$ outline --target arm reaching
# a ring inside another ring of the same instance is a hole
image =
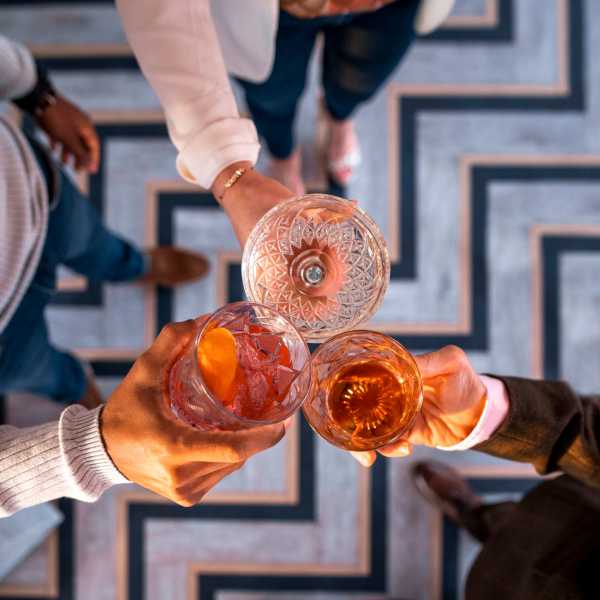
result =
[[[59,422],[21,430],[6,426],[0,427],[0,518],[28,506],[66,496],[89,502],[94,501],[108,488],[119,483],[135,482],[184,506],[190,506],[199,502],[205,494],[225,477],[237,470],[253,455],[276,444],[285,434],[284,425],[280,424],[236,432],[218,431],[199,431],[180,422],[171,414],[166,396],[168,374],[172,365],[198,328],[198,322],[189,321],[166,326],[153,345],[137,360],[129,373],[113,393],[104,407],[90,412],[79,406],[71,406],[64,411]]]
[[[117,5],[130,44],[146,77],[157,94],[164,109],[171,138],[179,152],[177,163],[178,171],[186,179],[210,190],[217,175],[227,166],[244,161],[255,164],[259,149],[258,137],[252,121],[240,118],[231,88],[211,14],[209,0],[117,0]]]
[[[600,396],[578,396],[567,384],[560,382],[537,381],[515,378],[501,378],[507,388],[510,408],[506,420],[488,440],[478,445],[474,449],[507,459],[532,463],[540,474],[562,471],[592,486],[600,487]]]
[[[412,443],[450,450],[470,448],[510,460],[531,463],[539,473],[544,474],[561,471],[592,486],[600,487],[600,396],[583,397],[576,395],[566,383],[500,377],[494,379],[501,392],[488,382],[491,378],[482,377],[475,372],[466,355],[461,349],[452,346],[415,358],[423,376],[424,388],[424,399],[422,411],[407,438],[378,451],[385,456],[405,456],[410,453]],[[356,453],[356,458],[367,467],[375,461],[376,453]]]
[[[23,508],[65,496],[89,502],[95,501],[105,490],[115,484],[129,482],[116,469],[106,454],[101,438],[98,425],[98,410],[89,411],[80,406],[71,406],[62,413],[59,421],[35,427],[20,429],[9,426],[0,426],[0,517],[7,516]]]
[[[46,133],[53,148],[61,146],[61,160],[66,163],[73,159],[75,168],[93,172],[97,172],[100,156],[100,145],[96,130],[88,115],[55,91],[43,68],[35,62],[30,52],[26,47],[0,35],[0,99],[10,99],[22,110],[30,114],[35,120],[38,126]]]

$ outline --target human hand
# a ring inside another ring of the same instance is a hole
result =
[[[101,413],[100,429],[108,454],[119,471],[130,480],[184,506],[196,505],[207,492],[228,475],[239,469],[251,456],[276,444],[284,436],[285,428],[282,424],[268,426],[237,432],[216,431],[202,432],[182,423],[170,413],[167,388],[169,371],[183,349],[198,329],[200,320],[171,324],[164,328],[152,346],[139,358],[123,381],[113,393]]]
[[[260,218],[278,203],[295,196],[290,190],[275,180],[250,169],[251,164],[247,162],[242,162],[231,165],[222,171],[216,179],[211,190],[222,206],[229,218],[240,243],[243,247],[250,233]],[[235,184],[224,192],[224,184],[229,179],[236,169],[242,167],[249,168]]]
[[[405,438],[377,450],[381,454],[388,457],[404,457],[411,453],[413,443],[432,447],[453,445],[465,439],[476,425],[482,413],[486,399],[486,389],[478,374],[474,370],[465,352],[456,346],[447,346],[438,351],[414,357],[423,378],[424,398],[422,408],[410,432]],[[376,461],[376,452],[352,452],[353,456],[364,466],[370,466]]]
[[[61,148],[61,161],[66,164],[73,157],[76,170],[82,169],[94,174],[98,170],[100,155],[100,144],[95,127],[89,116],[62,96],[57,95],[55,104],[47,107],[37,118],[38,126],[48,135],[53,151],[59,144]]]

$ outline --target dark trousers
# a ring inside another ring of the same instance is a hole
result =
[[[57,201],[50,211],[46,240],[37,271],[18,308],[6,327],[0,334],[0,394],[26,391],[47,396],[59,402],[69,403],[80,400],[86,389],[86,377],[80,361],[70,353],[57,348],[50,342],[44,309],[56,291],[56,270],[61,263],[94,281],[129,281],[141,276],[145,270],[145,259],[138,249],[106,228],[88,198],[83,196],[68,177],[61,170]],[[40,149],[34,145],[32,147],[47,181],[53,176]]]
[[[326,108],[336,120],[348,119],[360,104],[371,99],[399,63],[415,37],[413,23],[420,0],[398,0],[374,12],[340,15],[310,19],[300,19],[281,10],[277,36],[275,60],[271,74],[267,80],[259,84],[239,80],[245,92],[247,105],[260,136],[264,139],[271,154],[277,158],[287,158],[294,149],[293,125],[298,103],[306,84],[307,69],[318,34],[322,32],[324,40],[322,72],[322,83]]]

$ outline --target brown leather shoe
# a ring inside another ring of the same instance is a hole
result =
[[[171,246],[161,246],[147,251],[150,263],[150,270],[138,280],[143,283],[159,285],[170,287],[180,284],[200,279],[207,274],[209,267],[208,262],[202,255]]]
[[[467,512],[482,506],[482,501],[473,491],[468,484],[455,469],[436,461],[424,461],[413,465],[411,475],[416,488],[425,499],[436,506],[447,516],[452,520],[462,526],[462,516]]]

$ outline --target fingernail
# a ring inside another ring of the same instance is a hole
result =
[[[369,468],[373,463],[372,457],[368,454],[364,454],[359,452],[353,452],[352,454],[361,465],[367,468]]]
[[[407,445],[403,445],[398,447],[394,450],[393,455],[397,457],[405,457],[409,455],[410,455],[411,451],[410,447]]]

